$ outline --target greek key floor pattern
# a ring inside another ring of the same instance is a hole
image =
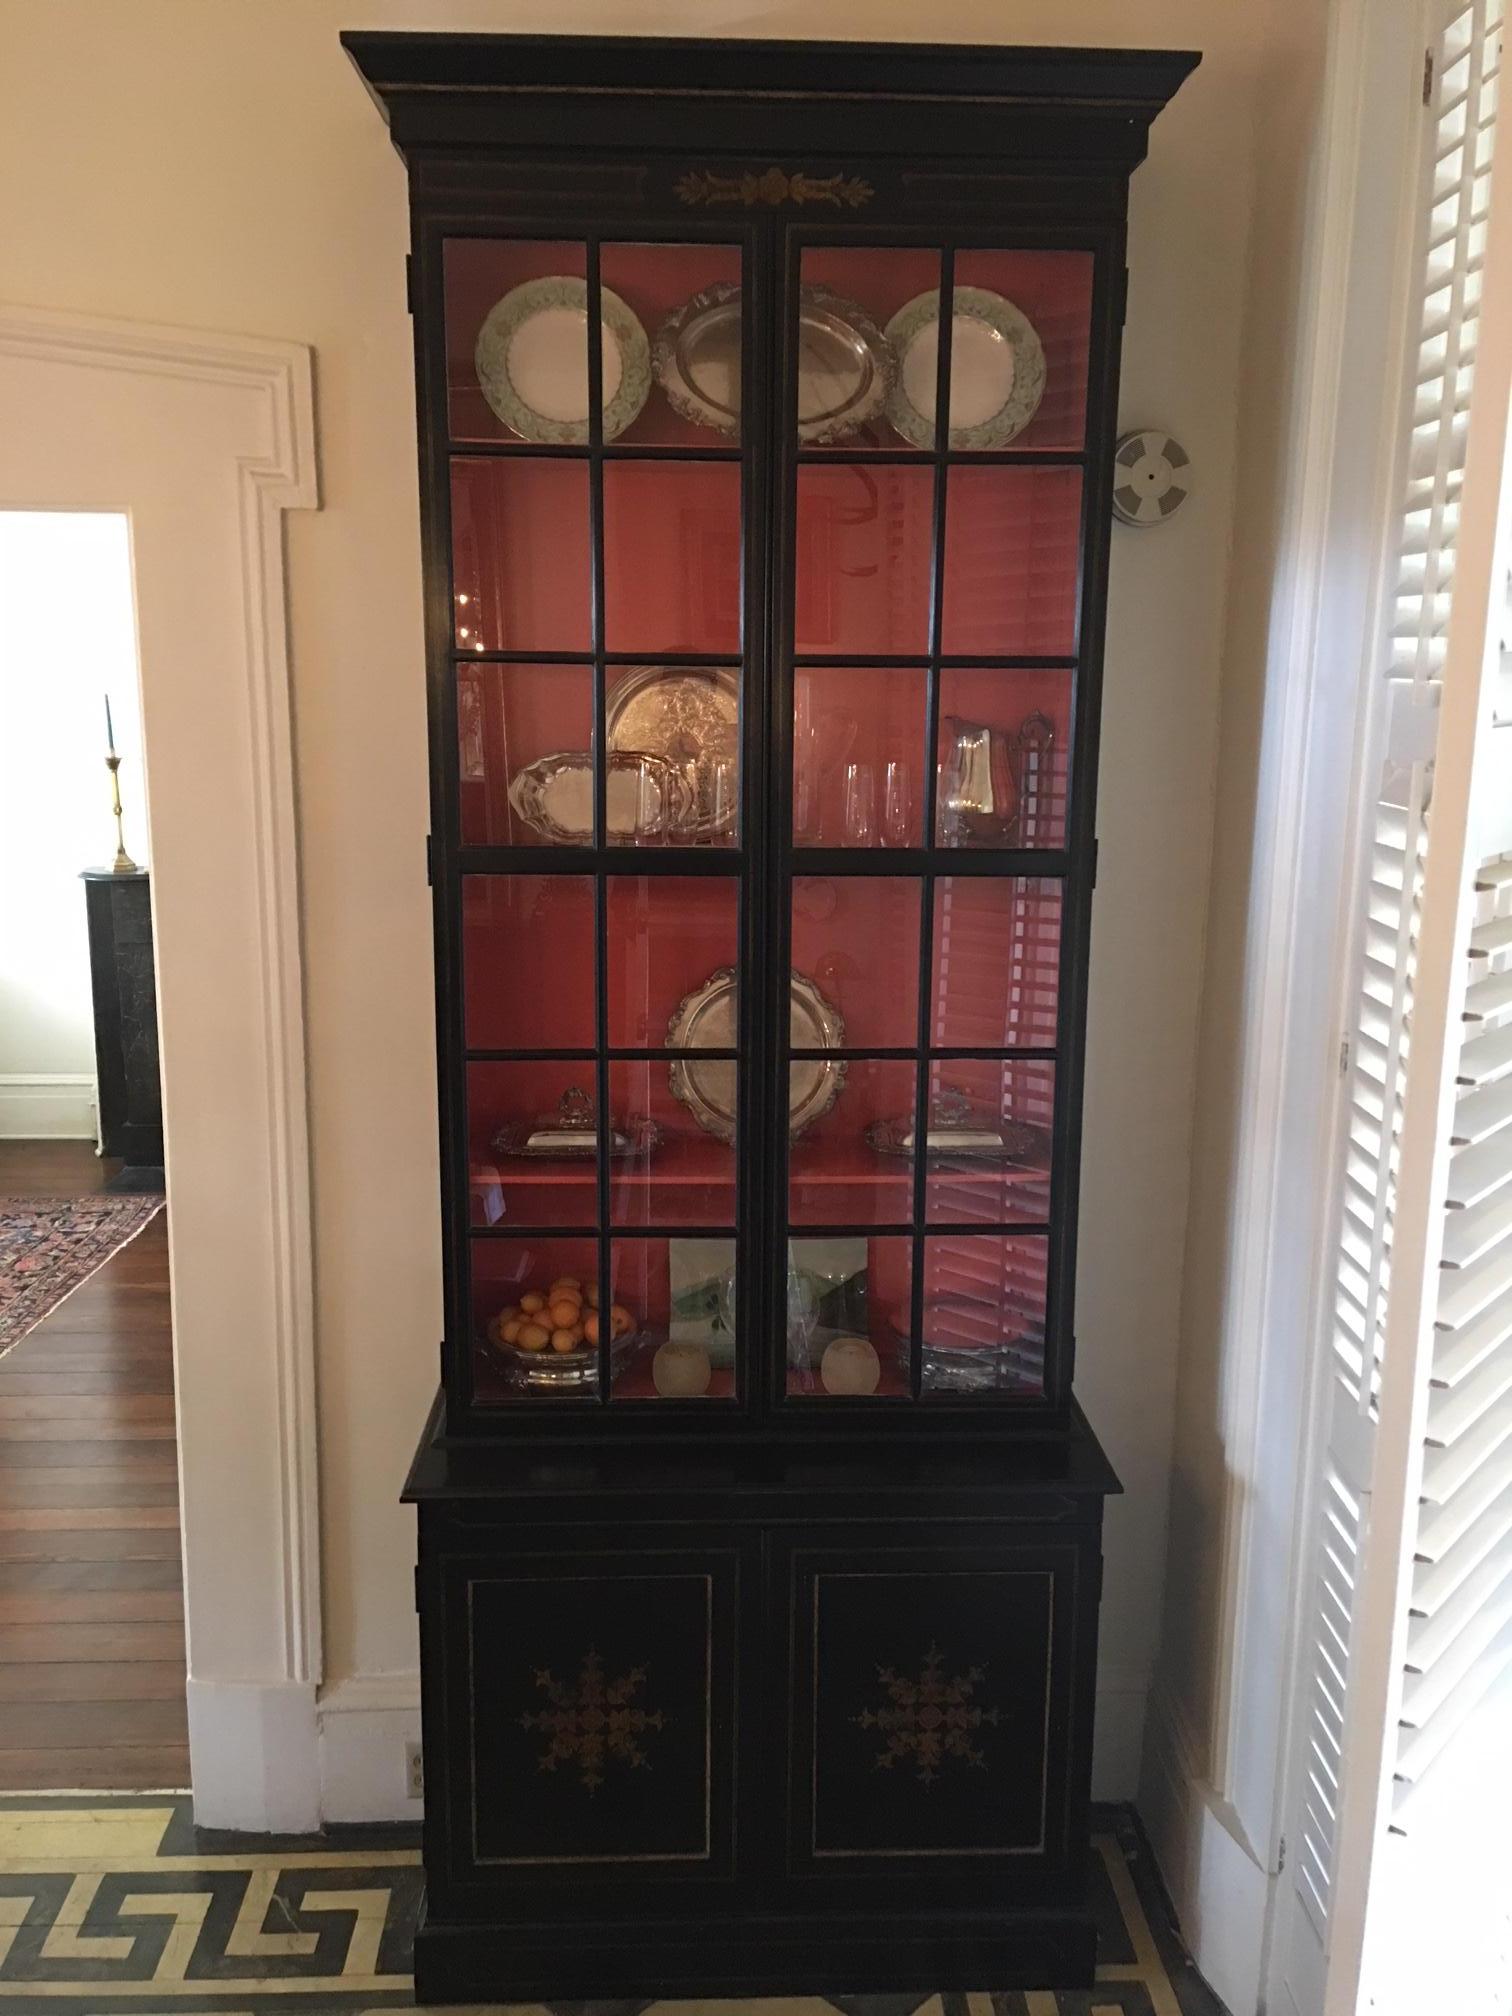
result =
[[[413,2007],[409,1950],[423,1884],[414,1829],[341,1829],[316,1838],[221,1835],[195,1829],[186,1796],[0,1797],[0,2016],[314,2016]],[[1098,1983],[1092,1990],[776,1999],[758,2002],[610,2002],[513,2006],[510,2016],[800,2016],[1214,2016],[1222,2011],[1183,1955],[1136,1823],[1123,1809],[1099,1811],[1095,1868],[1100,1932]]]

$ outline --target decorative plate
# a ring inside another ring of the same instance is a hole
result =
[[[1178,509],[1189,493],[1189,458],[1182,446],[1163,430],[1149,429],[1126,433],[1116,443],[1114,466],[1113,513],[1120,522],[1137,528],[1163,523]]]
[[[523,440],[559,445],[586,444],[588,437],[587,282],[579,277],[550,276],[523,283],[499,299],[484,321],[475,347],[475,367],[483,394],[495,415]],[[603,439],[611,442],[633,422],[644,406],[650,390],[649,346],[644,328],[627,304],[609,288],[601,286]]]
[[[951,352],[949,449],[986,451],[1004,446],[1024,428],[1037,410],[1045,389],[1046,365],[1040,338],[1022,311],[1004,297],[985,289],[960,285],[953,289]],[[885,333],[896,360],[896,375],[888,405],[888,417],[897,432],[914,446],[932,450],[935,445],[939,306],[939,290],[931,290],[912,299],[890,319]]]
[[[689,1050],[737,1048],[737,977],[734,968],[723,968],[682,1001],[669,1023],[667,1047]],[[735,1139],[738,1066],[733,1059],[698,1061],[679,1058],[669,1065],[669,1088],[705,1131],[728,1143]],[[835,1104],[845,1083],[847,1064],[842,1058],[795,1059],[790,1066],[790,1138],[795,1139]],[[794,972],[790,984],[791,1047],[795,1049],[836,1049],[843,1043],[844,1027],[840,1014],[809,977]]]
[[[676,765],[650,752],[611,753],[607,759],[605,818],[609,841],[667,838],[686,830],[693,816],[695,800],[692,784]],[[509,800],[518,816],[551,843],[585,845],[592,843],[594,808],[593,760],[589,752],[573,751],[548,755],[518,772],[509,788]]]
[[[734,669],[717,667],[669,667],[650,665],[631,668],[611,689],[606,699],[606,738],[613,762],[643,751],[675,769],[688,795],[687,810],[672,822],[671,838],[705,841],[730,831],[735,823],[739,749],[740,685]]]
[[[876,419],[886,406],[893,379],[892,355],[883,334],[863,307],[823,286],[807,285],[800,289],[798,383],[798,435],[804,445],[820,445],[846,438]],[[691,421],[732,437],[739,433],[741,377],[741,290],[739,284],[725,281],[696,294],[660,327],[652,351],[652,369],[674,410]]]

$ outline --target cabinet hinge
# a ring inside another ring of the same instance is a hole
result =
[[[1435,60],[1432,46],[1424,50],[1421,98],[1422,104],[1426,107],[1432,103],[1435,74]]]
[[[426,875],[427,887],[433,886],[434,861],[433,835],[428,833],[425,842]]]
[[[408,251],[405,255],[405,291],[407,311],[413,316],[416,311],[414,280],[413,257]]]
[[[1276,1871],[1277,1875],[1282,1872],[1286,1866],[1287,1852],[1287,1838],[1283,1835],[1279,1838]]]
[[[1351,1058],[1351,1038],[1346,1034],[1341,1040],[1339,1048],[1339,1056],[1338,1065],[1340,1078],[1347,1077],[1350,1068]]]

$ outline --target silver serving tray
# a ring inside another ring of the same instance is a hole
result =
[[[735,1141],[738,1068],[734,1059],[700,1060],[678,1058],[669,1065],[669,1089],[705,1131],[726,1142]],[[737,1048],[737,975],[733,968],[723,968],[682,1001],[669,1023],[667,1046],[685,1050]],[[847,1062],[838,1058],[793,1059],[790,1068],[789,1129],[793,1140],[833,1107],[845,1083]],[[844,1042],[844,1024],[839,1012],[807,976],[794,972],[790,984],[791,1047],[795,1049],[835,1049]]]
[[[693,786],[676,766],[650,751],[611,752],[607,758],[605,820],[609,840],[666,839],[687,829],[695,805]],[[544,838],[557,844],[588,845],[593,841],[593,756],[584,750],[552,753],[519,771],[509,787],[509,800],[517,815]]]
[[[881,330],[860,305],[818,284],[800,289],[798,356],[798,436],[806,446],[847,439],[885,411],[894,380],[892,353]],[[697,293],[662,325],[652,345],[651,368],[674,410],[691,421],[731,437],[739,433],[741,384],[741,290],[738,283],[723,282]]]
[[[612,761],[644,752],[670,765],[679,775],[689,796],[686,808],[679,811],[668,832],[679,841],[712,841],[734,828],[739,771],[740,689],[738,674],[728,667],[674,667],[647,665],[630,668],[611,688],[605,702],[606,738]],[[728,788],[723,806],[719,802],[717,765],[725,763]]]
[[[1011,1120],[979,1126],[932,1119],[926,1131],[926,1154],[932,1157],[956,1157],[1031,1168],[1048,1167],[1049,1137],[1043,1128]],[[884,1119],[869,1125],[864,1137],[878,1154],[912,1157],[917,1139],[912,1124],[902,1119]]]

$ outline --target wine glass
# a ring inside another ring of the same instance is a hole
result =
[[[885,772],[882,826],[885,843],[892,847],[906,847],[913,842],[916,832],[914,794],[911,767],[906,761],[888,760]]]
[[[846,765],[844,796],[844,832],[847,845],[857,847],[874,845],[876,838],[875,776],[871,764],[853,762]]]

